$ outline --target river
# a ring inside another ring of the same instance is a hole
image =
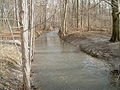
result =
[[[80,51],[79,48],[73,46],[61,40],[57,34],[57,31],[54,31],[44,34],[38,38],[37,37],[36,44],[35,55],[33,64],[32,65],[32,69],[36,75],[35,76],[35,84],[39,89],[40,90],[120,90],[120,88],[114,86],[109,74],[110,74],[111,67],[110,67],[109,63],[108,63],[103,60],[98,59],[90,56]]]

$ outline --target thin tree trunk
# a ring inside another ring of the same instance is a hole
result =
[[[34,0],[30,0],[29,13],[30,13],[29,18],[29,25],[30,35],[29,40],[30,38],[29,42],[30,41],[29,45],[31,46],[29,46],[30,48],[29,56],[30,60],[30,64],[32,59],[33,61],[34,49],[34,39],[35,41],[34,37],[35,39],[34,35],[35,29],[33,28],[34,26],[33,27],[34,21]]]
[[[64,6],[63,17],[62,28],[61,32],[61,36],[65,36],[67,32],[66,24],[67,14],[67,2],[68,4],[67,0],[64,0]]]
[[[88,0],[88,32],[90,29],[90,9],[89,11],[90,7],[90,0]]]
[[[28,15],[28,0],[20,0],[20,4],[19,2],[20,6],[19,9],[20,7],[20,15],[21,27],[22,25],[21,29],[22,31],[21,35],[22,39],[21,37],[22,41],[22,45],[21,46],[22,52],[22,60],[23,70],[22,68],[23,72],[23,90],[30,90],[30,63],[29,56],[29,52],[28,39],[29,41],[28,36],[28,18],[29,20]]]
[[[79,26],[79,0],[77,0],[77,29]]]
[[[118,9],[119,21],[119,40],[120,38],[120,0],[118,0]],[[120,53],[120,39],[119,41],[119,53]],[[119,69],[118,67],[119,70],[119,74],[120,72],[120,65],[119,63]],[[120,80],[120,75],[118,78],[119,82]],[[119,55],[120,57],[120,54],[117,54]]]
[[[83,26],[83,0],[81,2],[81,29]]]
[[[19,0],[15,0],[15,11],[16,19],[17,23],[16,21],[18,27],[20,27],[19,18],[19,13],[18,6]]]
[[[119,39],[120,39],[120,0],[118,1],[118,7],[119,7]],[[120,41],[119,41],[119,53],[120,53]],[[119,73],[120,73],[120,64],[119,64]],[[120,80],[120,77],[119,77],[119,80]],[[120,55],[120,54],[119,55]]]
[[[1,3],[2,3],[1,8],[1,18],[3,19],[2,22],[2,28],[4,31],[4,0],[2,0]]]
[[[44,11],[44,23],[45,21],[44,25],[43,30],[46,30],[46,24],[47,12],[47,2],[49,1],[45,0]]]

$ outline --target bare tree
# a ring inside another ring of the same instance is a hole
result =
[[[77,28],[79,28],[79,0],[77,0]]]
[[[30,67],[29,52],[29,47],[28,43],[29,45],[28,41],[29,43],[28,35],[29,37],[28,28],[28,24],[29,26],[28,19],[29,21],[28,13],[29,15],[28,9],[29,11],[28,6],[28,0],[20,0],[19,5],[20,3],[19,7],[20,11],[20,15],[21,29],[22,30],[21,35],[22,39],[21,37],[22,43],[21,47],[22,51],[22,60],[23,70],[22,68],[23,74],[23,90],[30,90]]]
[[[120,40],[119,29],[119,15],[117,14],[119,11],[118,7],[119,9],[117,2],[118,4],[118,0],[111,0],[112,8],[112,16],[113,20],[112,18],[113,25],[112,32],[112,36],[110,40],[112,42],[119,41]]]
[[[65,36],[67,32],[67,20],[66,22],[67,18],[67,9],[68,5],[67,7],[68,3],[68,0],[63,0],[62,5],[63,3],[62,7],[63,5],[62,11],[64,12],[60,12],[63,14],[61,14],[62,16],[61,29],[59,33],[60,33],[60,36]]]

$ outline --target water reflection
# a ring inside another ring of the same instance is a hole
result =
[[[113,83],[114,79],[110,74],[111,69],[110,64],[102,60],[99,60],[90,56],[79,51],[78,52],[78,48],[74,47],[71,45],[60,40],[56,33],[57,32],[52,32],[45,34],[36,40],[36,45],[35,60],[33,64],[33,69],[36,74],[37,74],[36,77],[35,83],[38,87],[43,89],[44,90],[119,90],[119,88],[118,87],[114,87]]]

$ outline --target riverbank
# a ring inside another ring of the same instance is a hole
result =
[[[17,49],[15,45],[11,45],[7,44],[9,45],[2,44],[4,45],[0,45],[0,90],[18,90],[18,87],[20,90],[22,83],[22,64],[21,55],[20,51],[18,51],[20,47],[17,46]]]
[[[5,34],[6,34],[5,32],[3,36],[5,37],[3,37],[1,36],[3,40],[0,41],[0,45],[1,43],[0,48],[0,90],[21,90],[22,86],[22,74],[23,76],[22,69],[22,60],[21,49],[20,45],[21,47],[21,42],[19,41],[20,37],[20,36],[16,38],[19,40],[10,40],[11,38],[8,40],[5,39],[4,41],[4,38],[7,38]],[[36,29],[35,34],[35,38],[36,38],[40,36],[44,33],[42,30],[38,29]],[[33,76],[31,79],[31,82],[33,82]],[[20,35],[20,32],[16,33],[19,35]],[[34,87],[31,86],[33,90]],[[10,35],[7,36],[10,37]],[[3,34],[2,32],[1,34]]]
[[[82,90],[89,90],[90,87],[91,89],[92,90],[115,90],[118,88],[113,86],[112,87],[113,83],[116,85],[118,84],[114,83],[115,80],[114,79],[110,73],[112,68],[109,63],[103,60],[100,60],[77,50],[77,48],[73,46],[68,43],[61,41],[57,34],[58,30],[44,34],[40,37],[36,39],[36,43],[34,61],[32,64],[32,67],[33,77],[35,77],[33,82],[34,86],[31,86],[36,88],[39,90]]]
[[[81,51],[82,51],[94,57],[100,58],[106,60],[119,60],[120,58],[119,44],[118,42],[114,43],[109,42],[110,36],[108,36],[112,34],[110,34],[105,31],[91,31],[79,30],[77,31],[69,31],[67,36],[61,38],[65,41],[72,44],[73,45],[79,47]]]

